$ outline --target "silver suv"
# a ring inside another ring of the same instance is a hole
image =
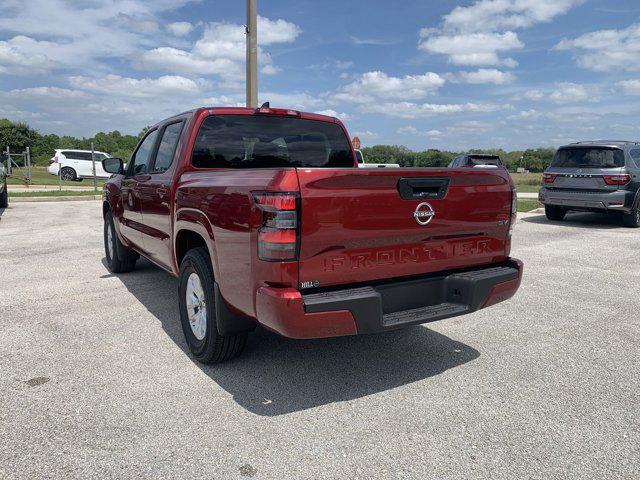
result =
[[[640,143],[624,141],[591,141],[571,144],[558,149],[550,166],[543,174],[543,186],[539,193],[539,201],[544,204],[547,218],[551,220],[562,220],[568,211],[618,212],[622,214],[623,221],[626,226],[634,228],[640,227],[639,191],[640,187]]]

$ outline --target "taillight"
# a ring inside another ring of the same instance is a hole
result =
[[[299,232],[298,215],[298,209],[299,197],[297,193],[259,192],[253,192],[253,199],[262,212],[262,224],[258,232],[258,255],[261,260],[270,261],[297,261]]]
[[[628,174],[621,174],[619,175],[606,175],[603,177],[606,184],[609,185],[625,185],[631,182],[631,176]]]
[[[553,183],[555,180],[557,176],[556,174],[548,173],[544,173],[542,178],[544,183]]]
[[[516,187],[512,185],[511,188],[511,208],[510,217],[509,234],[513,233],[517,219],[517,192]]]

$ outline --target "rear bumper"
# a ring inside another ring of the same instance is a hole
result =
[[[628,212],[632,209],[635,198],[635,192],[623,190],[619,190],[606,193],[576,190],[553,190],[543,187],[539,193],[539,201],[545,205],[561,206],[568,208],[591,210],[609,211],[619,211]]]
[[[520,286],[523,270],[523,263],[515,258],[501,265],[434,275],[349,289],[304,295],[295,289],[260,287],[257,292],[256,305],[258,321],[264,326],[286,337],[304,339],[374,333],[391,330],[410,325],[420,324],[466,314],[493,305],[511,298]]]

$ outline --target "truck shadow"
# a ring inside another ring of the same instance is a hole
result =
[[[476,359],[481,354],[473,348],[422,326],[385,334],[302,341],[290,340],[260,328],[250,335],[245,353],[238,359],[221,365],[207,366],[193,362],[197,366],[222,388],[231,394],[236,402],[250,412],[264,416],[277,416],[337,402],[352,400],[429,378]],[[180,325],[177,304],[177,280],[145,260],[141,260],[134,273],[118,276],[125,286],[160,322],[167,335],[189,356]]]
[[[622,218],[620,214],[615,213],[607,214],[584,212],[569,212],[562,221],[554,221],[548,220],[544,214],[522,218],[521,221],[534,224],[550,225],[565,226],[578,228],[599,229],[605,229],[626,228],[622,223]]]

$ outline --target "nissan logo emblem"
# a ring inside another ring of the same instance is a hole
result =
[[[425,226],[429,224],[435,215],[435,211],[429,203],[423,202],[418,205],[415,210],[413,214],[415,221],[420,225]]]

